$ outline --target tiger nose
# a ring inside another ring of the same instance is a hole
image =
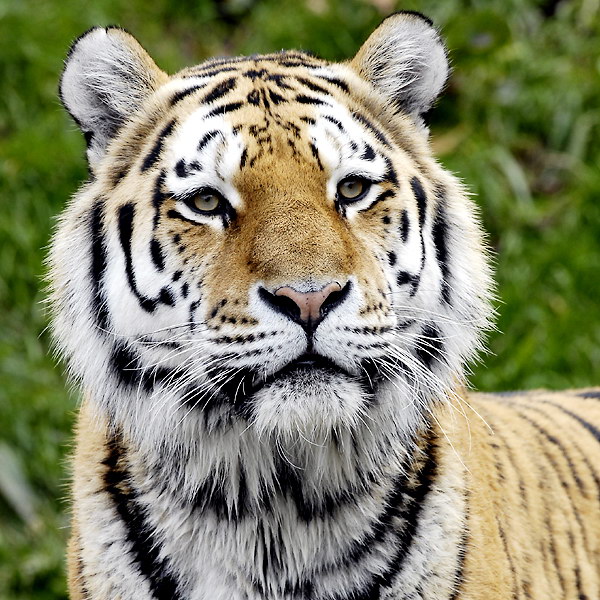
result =
[[[271,293],[262,287],[259,291],[262,299],[274,309],[305,328],[310,327],[314,329],[319,322],[333,309],[341,304],[347,296],[350,289],[350,281],[343,287],[337,282],[331,282],[319,290],[312,292],[301,292],[289,286],[280,287]]]

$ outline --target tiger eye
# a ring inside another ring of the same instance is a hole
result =
[[[201,212],[212,212],[216,210],[219,206],[221,199],[219,196],[214,193],[210,192],[206,192],[197,194],[192,200],[192,204],[194,208]]]
[[[358,198],[365,193],[368,187],[368,184],[365,180],[357,178],[350,178],[352,179],[347,179],[340,182],[337,189],[339,197],[348,200],[353,200]]]

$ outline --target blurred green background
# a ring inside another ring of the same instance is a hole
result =
[[[431,116],[434,143],[441,160],[467,182],[477,197],[496,257],[499,288],[499,332],[490,336],[491,353],[475,369],[473,384],[483,390],[544,387],[557,388],[599,384],[600,337],[600,1],[471,0],[419,1],[317,0],[146,1],[138,0],[0,0],[0,245],[0,600],[66,598],[62,556],[67,535],[66,464],[76,399],[49,354],[43,300],[43,258],[55,215],[86,176],[83,139],[58,102],[56,91],[63,58],[72,39],[93,25],[119,24],[135,34],[162,68],[173,71],[212,55],[272,51],[292,47],[311,50],[328,59],[349,58],[384,15],[396,9],[416,9],[429,15],[444,30],[455,70],[447,92]]]

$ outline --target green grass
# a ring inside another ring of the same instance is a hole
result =
[[[81,137],[56,100],[56,88],[63,58],[72,39],[94,24],[119,24],[133,31],[165,70],[175,70],[214,54],[247,53],[293,47],[308,49],[332,60],[350,57],[382,16],[365,0],[290,2],[237,0],[220,4],[222,13],[209,1],[130,0],[80,1],[0,0],[0,199],[0,423],[0,600],[64,599],[63,550],[67,534],[65,461],[76,402],[49,354],[42,299],[43,257],[54,217],[86,175]],[[599,383],[600,347],[600,119],[599,2],[561,2],[555,14],[544,15],[553,4],[530,0],[431,1],[398,3],[397,8],[416,9],[431,15],[447,37],[455,72],[447,92],[431,116],[434,139],[443,163],[466,180],[477,197],[496,257],[499,288],[499,330],[490,337],[491,354],[477,368],[472,382],[482,390],[585,386]]]

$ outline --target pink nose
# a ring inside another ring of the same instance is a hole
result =
[[[327,299],[334,293],[342,290],[342,286],[335,281],[323,287],[320,291],[303,293],[289,287],[281,287],[274,292],[274,296],[287,297],[300,309],[299,320],[305,323],[315,322],[321,319],[322,313],[322,308]]]

